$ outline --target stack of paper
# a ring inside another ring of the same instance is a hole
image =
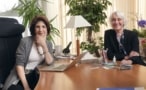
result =
[[[89,53],[88,51],[81,59],[82,60],[89,60],[98,59],[98,58],[94,56],[94,55]]]

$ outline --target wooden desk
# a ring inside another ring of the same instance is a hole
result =
[[[90,69],[92,68],[92,64],[80,64],[79,66],[75,67],[73,67],[64,72],[47,72],[41,71],[40,74],[40,78],[38,83],[35,89],[36,90],[96,90],[96,88],[103,87],[145,87],[146,89],[146,67],[138,65],[134,65],[132,69],[130,70],[125,70],[111,69],[107,70],[102,68],[94,69]]]

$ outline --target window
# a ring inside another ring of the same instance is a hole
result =
[[[0,12],[4,12],[10,10],[11,10],[14,5],[18,5],[18,0],[0,0]]]

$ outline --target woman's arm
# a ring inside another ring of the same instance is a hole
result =
[[[47,50],[49,50],[47,44],[42,47],[43,48],[44,56],[46,63],[49,64],[53,62],[53,58],[51,54],[49,53],[52,52]]]
[[[53,51],[48,51],[52,49],[48,49],[47,43],[46,40],[46,36],[44,36],[36,35],[36,42],[37,46],[41,46],[42,47],[45,60],[46,63],[49,64],[53,62],[53,58],[51,54],[49,53]],[[51,46],[50,48],[52,48]]]
[[[132,48],[132,50],[129,55],[129,59],[131,60],[133,64],[140,64],[142,60],[141,59],[139,53],[139,42],[137,34],[133,32],[132,35],[133,33],[132,38],[132,42],[131,40],[132,44],[131,42]]]
[[[27,63],[27,55],[25,54],[28,54],[27,50],[30,50],[31,47],[25,47],[28,45],[25,45],[29,43],[31,46],[31,42],[28,42],[29,38],[25,38],[21,39],[21,42],[20,42],[16,52],[16,64],[15,69],[16,67],[17,74],[24,88],[24,90],[31,90],[26,79],[25,72],[24,68],[26,63]]]
[[[131,51],[128,56],[127,56],[123,59],[121,63],[124,64],[142,64],[142,61],[139,54],[139,42],[138,37],[136,33],[130,33],[132,34],[131,45],[132,50]]]
[[[24,66],[18,65],[17,64],[16,69],[18,76],[19,77],[24,88],[24,90],[31,90],[28,83],[25,75]]]

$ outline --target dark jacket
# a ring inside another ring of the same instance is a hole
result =
[[[120,51],[120,49],[116,34],[116,32],[112,29],[108,30],[105,31],[104,40],[104,49],[108,49],[107,54],[108,59],[112,60],[113,56],[115,56],[117,60],[120,60],[124,59],[125,56],[130,54],[131,51],[135,51],[139,53],[139,43],[138,36],[135,32],[125,29],[124,28],[124,32],[123,36],[124,36],[122,45],[123,45],[124,50],[126,53],[125,55],[125,53]],[[136,56],[129,58],[129,59],[133,61],[133,64],[141,64],[143,63],[140,57],[141,56]]]

